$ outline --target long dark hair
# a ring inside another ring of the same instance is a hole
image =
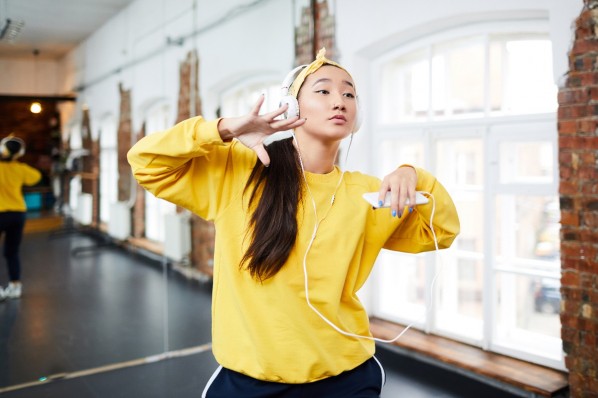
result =
[[[302,171],[298,153],[293,144],[292,138],[271,143],[266,149],[270,157],[270,167],[265,167],[258,159],[247,182],[244,193],[250,191],[249,208],[253,210],[250,221],[251,242],[241,261],[240,267],[245,266],[255,280],[263,281],[275,275],[282,267],[287,260],[296,240],[298,228],[297,221],[297,210],[302,197]]]

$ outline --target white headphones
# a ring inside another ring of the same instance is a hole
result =
[[[283,117],[286,119],[296,116],[300,116],[300,112],[298,102],[296,98],[289,94],[290,87],[302,69],[306,68],[309,65],[300,65],[292,70],[284,79],[281,86],[281,94],[280,107],[287,103],[288,108]],[[356,97],[356,116],[355,125],[352,133],[357,132],[361,126],[362,120],[358,97]]]
[[[25,142],[20,138],[9,135],[0,141],[0,154],[5,158],[10,158],[12,161],[21,157],[25,154]],[[6,144],[12,141],[17,142],[20,146],[19,152],[12,154]]]

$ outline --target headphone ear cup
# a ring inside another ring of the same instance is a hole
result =
[[[8,136],[0,141],[0,153],[2,157],[7,158],[11,158],[12,160],[16,160],[24,155],[26,150],[24,141],[22,139],[12,136]],[[13,154],[6,144],[12,141],[17,142],[20,147],[17,153]]]
[[[8,149],[5,144],[4,139],[0,144],[0,155],[4,158],[8,158],[10,155],[10,153]]]
[[[289,105],[287,110],[284,114],[284,119],[288,119],[297,116],[297,117],[300,115],[298,102],[296,98],[292,96],[288,95],[281,97],[280,104],[281,107],[285,104]]]
[[[20,150],[13,156],[13,160],[15,160],[25,155],[25,149],[24,145],[22,145]]]

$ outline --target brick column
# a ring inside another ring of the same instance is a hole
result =
[[[561,289],[562,296],[561,313],[563,348],[566,354],[565,361],[569,374],[571,397],[598,398],[598,161],[598,0],[584,0],[585,5],[575,24],[575,39],[569,54],[569,69],[564,86],[559,89],[558,99],[559,103],[558,116],[561,223],[561,264],[562,268]]]
[[[91,123],[89,113],[89,109],[85,106],[83,113],[81,129],[82,135],[82,147],[90,152],[82,158],[82,165],[81,186],[82,192],[87,193],[92,195],[92,225],[98,225],[99,221],[99,142],[93,140],[92,136]]]
[[[131,193],[131,182],[132,176],[130,167],[126,155],[131,146],[132,129],[131,112],[131,91],[123,89],[122,84],[119,84],[120,100],[120,106],[119,123],[117,135],[118,179],[118,201],[129,201]]]
[[[199,92],[198,72],[199,64],[198,56],[196,51],[192,51],[187,54],[186,59],[180,64],[179,71],[179,91],[176,123],[184,120],[202,113]],[[204,274],[213,275],[213,258],[215,238],[215,229],[213,223],[204,220],[193,214],[191,220],[191,238],[192,242],[191,259],[191,265]],[[177,211],[182,211],[182,208],[178,208]]]
[[[145,236],[145,189],[140,185],[136,183],[136,193],[132,216],[133,220],[132,225],[132,235],[137,238],[141,238]],[[145,121],[135,136],[135,142],[141,140],[146,134]]]
[[[300,12],[300,19],[295,27],[295,65],[310,64],[314,59],[317,53],[322,47],[326,47],[326,58],[333,60],[337,60],[335,28],[335,17],[330,8],[329,0],[310,0],[308,5],[302,8]]]

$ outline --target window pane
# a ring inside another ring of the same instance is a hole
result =
[[[483,143],[480,138],[463,138],[459,139],[441,139],[436,141],[435,159],[436,163],[436,176],[449,192],[455,202],[461,225],[461,232],[449,250],[444,250],[437,256],[438,262],[437,299],[434,304],[437,308],[435,322],[438,329],[454,334],[464,336],[470,339],[478,340],[482,339],[483,317],[482,292],[484,270],[484,231],[485,219],[484,215],[483,184],[484,178]]]
[[[529,196],[504,194],[496,197],[496,215],[495,220],[497,265],[510,268],[524,268],[558,270],[560,266],[559,260],[560,254],[560,212],[557,196]]]
[[[441,330],[468,337],[468,338],[478,340],[482,337],[483,315],[482,292],[484,270],[481,256],[472,254],[468,255],[464,253],[458,254],[453,249],[448,251],[443,251],[438,266],[438,275],[435,283],[436,291],[435,309],[437,327]]]
[[[404,140],[386,140],[382,141],[378,151],[380,155],[380,165],[381,175],[385,175],[393,171],[401,164],[422,165],[425,163],[423,142],[415,141],[410,142]]]
[[[277,109],[280,104],[280,85],[276,83],[266,82],[260,82],[244,86],[239,89],[226,93],[221,100],[221,115],[226,116],[236,116],[245,114],[251,110],[257,101],[258,97],[262,94],[265,94],[265,99],[259,113],[265,113]]]
[[[145,206],[146,214],[146,223],[145,227],[146,233],[146,238],[158,242],[164,242],[165,233],[164,220],[164,216],[167,214],[173,214],[176,210],[176,206],[169,202],[157,198],[149,192],[145,192],[146,208]]]
[[[450,140],[446,139],[438,140],[436,146],[436,169],[435,173],[438,179],[450,193],[457,208],[461,227],[461,232],[453,244],[453,248],[466,252],[470,255],[482,255],[484,248],[484,229],[485,221],[484,212],[483,189],[484,166],[483,159],[483,146],[481,138],[474,139],[458,139]]]
[[[553,153],[553,144],[548,141],[523,141],[519,142],[501,142],[499,146],[500,183],[552,183],[553,179],[553,169],[555,161]]]
[[[173,204],[157,198],[152,194],[146,191],[145,194],[145,235],[148,239],[160,242],[164,242],[164,215],[170,213],[174,213],[177,207]],[[166,129],[169,125],[170,109],[167,105],[159,105],[149,111],[146,121],[146,131],[150,134]]]
[[[99,132],[100,150],[100,218],[102,222],[108,222],[110,215],[110,204],[117,202],[118,189],[117,128],[115,117],[108,117],[101,121]]]
[[[400,58],[383,66],[381,83],[380,119],[382,123],[402,122],[427,117],[429,105],[429,63],[426,51],[419,51]]]
[[[495,40],[489,43],[489,56],[490,60],[489,65],[489,82],[488,93],[490,102],[489,107],[492,112],[500,111],[504,100],[503,67],[503,59],[504,45],[502,41]]]
[[[493,47],[490,62],[493,72],[493,77],[501,75],[502,87],[497,89],[503,92],[502,111],[510,113],[524,113],[555,112],[557,107],[557,87],[554,82],[552,66],[552,50],[550,40],[542,39],[513,40],[503,39],[494,39],[501,43],[492,46],[501,46],[500,52]],[[492,97],[496,97],[499,93],[495,93]]]
[[[380,254],[377,261],[378,282],[377,287],[377,313],[389,319],[423,322],[425,318],[425,274],[424,257],[420,255],[409,255],[383,250]]]
[[[100,199],[100,217],[102,222],[108,222],[110,215],[110,204],[117,202],[117,193],[118,183],[117,179],[118,175],[117,164],[117,150],[114,148],[102,148],[100,154],[100,163],[101,167],[100,172],[100,190],[101,194]]]
[[[497,319],[494,332],[497,344],[554,359],[560,360],[562,347],[560,339],[560,331],[561,327],[559,314],[560,304],[560,293],[558,279],[514,274],[510,273],[498,272],[496,276],[497,280]]]
[[[435,116],[480,113],[484,112],[484,84],[485,46],[481,38],[456,41],[434,46],[432,87],[433,108]]]
[[[480,188],[483,181],[484,170],[483,147],[481,139],[477,138],[473,139],[443,139],[437,141],[436,152],[437,178],[445,185],[449,185],[458,189],[475,188]]]

